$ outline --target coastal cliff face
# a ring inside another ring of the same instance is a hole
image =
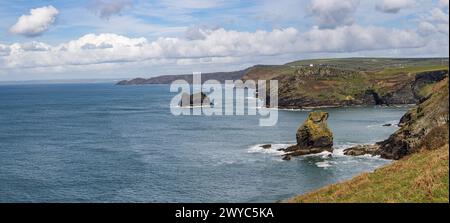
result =
[[[378,143],[379,147],[379,153],[383,158],[394,159],[399,159],[407,155],[423,150],[438,148],[448,143],[449,139],[449,92],[448,77],[434,86],[430,96],[416,107],[407,112],[402,118],[399,124],[401,128],[393,134],[386,140]]]
[[[278,80],[279,88],[278,106],[282,108],[303,108],[328,106],[377,105],[408,104],[416,104],[423,100],[430,92],[433,85],[448,76],[448,65],[443,63],[441,59],[387,59],[365,58],[349,58],[347,59],[331,59],[298,61],[279,66],[256,66],[249,69],[243,80],[252,80],[269,79]]]
[[[448,77],[433,86],[429,94],[422,102],[412,109],[407,112],[401,119],[399,123],[400,128],[387,139],[372,145],[360,145],[344,150],[345,155],[357,156],[366,154],[379,155],[383,158],[390,159],[400,159],[408,155],[424,150],[428,150],[441,147],[449,142],[449,89]]]
[[[393,71],[376,71],[354,70],[344,67],[332,67],[325,65],[315,67],[299,67],[299,68],[277,71],[269,75],[257,69],[251,70],[243,79],[252,79],[261,76],[279,80],[279,107],[284,108],[298,108],[328,106],[374,105],[411,104],[415,104],[426,98],[429,93],[432,84],[438,82],[448,76],[448,69],[440,69],[428,71],[424,69],[419,69],[412,71],[406,71],[401,69]]]

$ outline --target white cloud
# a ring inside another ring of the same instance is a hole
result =
[[[424,40],[417,34],[413,31],[409,30],[391,29],[376,27],[364,27],[357,25],[339,27],[335,29],[314,29],[305,34],[304,40],[310,40],[306,42],[307,48],[303,51],[316,52],[350,52],[374,50],[389,49],[416,48],[424,46]]]
[[[1,44],[0,45],[0,56],[5,56],[9,55],[10,51],[10,46],[5,45]]]
[[[14,53],[18,52],[19,51],[49,51],[51,50],[51,46],[41,42],[31,41],[33,42],[28,42],[19,44],[19,43],[12,44],[10,48],[11,48]]]
[[[438,8],[435,8],[431,10],[431,11],[427,16],[423,18],[418,27],[419,31],[422,35],[431,35],[435,33],[440,33],[448,36],[449,34],[449,16],[448,12],[445,12]]]
[[[96,14],[102,18],[107,19],[108,19],[113,15],[120,14],[124,9],[129,8],[133,6],[133,0],[94,0],[89,4],[88,8],[91,10]]]
[[[48,30],[51,25],[55,22],[56,17],[59,13],[57,9],[50,5],[51,6],[47,6],[39,8],[31,9],[29,15],[23,15],[18,19],[17,23],[13,25],[10,29],[10,33],[24,35],[30,37],[37,36]]]
[[[316,20],[320,28],[332,28],[343,25],[350,25],[354,23],[354,14],[359,6],[360,0],[312,0],[310,6],[310,11],[312,15]]]
[[[410,7],[414,5],[414,1],[412,0],[382,0],[376,4],[376,10],[386,13],[397,13],[402,9]]]
[[[8,56],[3,57],[5,66],[9,68],[25,68],[86,65],[110,63],[141,62],[148,60],[171,60],[190,61],[198,59],[202,61],[220,61],[216,58],[237,58],[306,53],[349,52],[365,51],[385,49],[415,48],[424,46],[424,39],[415,32],[408,30],[389,29],[376,27],[364,27],[356,25],[338,27],[334,29],[322,29],[316,28],[306,32],[301,32],[294,28],[276,29],[270,31],[242,32],[226,30],[222,28],[203,32],[203,38],[193,40],[181,38],[160,38],[150,42],[145,38],[131,38],[114,34],[89,34],[75,40],[56,46],[50,46],[44,43],[34,42],[23,44],[14,44],[10,46],[11,50]]]

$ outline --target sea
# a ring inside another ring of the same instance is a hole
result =
[[[320,108],[329,113],[328,124],[334,135],[334,153],[324,153],[294,158],[289,161],[283,161],[279,149],[294,144],[296,131],[312,110],[278,110],[278,123],[274,126],[259,126],[259,116],[176,116],[171,113],[170,101],[178,93],[169,91],[169,85],[118,86],[111,83],[71,84],[12,84],[0,86],[0,202],[209,202],[277,202],[334,183],[346,180],[364,172],[370,172],[392,161],[370,156],[352,157],[343,155],[344,148],[359,144],[370,144],[385,139],[398,129],[396,125],[403,114],[408,110],[408,106]],[[263,144],[272,144],[272,149],[262,149]]]

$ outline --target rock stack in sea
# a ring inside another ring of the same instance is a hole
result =
[[[327,120],[329,115],[327,112],[319,111],[315,111],[310,113],[306,121],[301,125],[297,131],[296,136],[297,144],[293,146],[289,147],[284,150],[286,153],[283,157],[284,160],[290,160],[292,156],[297,156],[320,153],[325,151],[332,152],[333,150],[333,135],[327,124]]]
[[[210,106],[212,105],[211,101],[207,95],[202,92],[200,92],[198,93],[192,94],[190,95],[186,93],[183,93],[179,105],[181,107],[203,106]]]

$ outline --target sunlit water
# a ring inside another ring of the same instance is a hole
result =
[[[312,190],[328,184],[348,179],[362,172],[370,171],[389,162],[382,159],[370,157],[347,157],[342,155],[343,148],[356,144],[368,144],[387,138],[397,127],[382,127],[386,123],[396,124],[407,108],[403,107],[369,107],[324,109],[330,113],[329,124],[334,134],[335,150],[331,158],[325,154],[296,158],[290,161],[282,161],[276,149],[294,143],[296,129],[305,119],[309,111],[279,111],[278,125],[271,127],[258,127],[259,116],[172,116],[168,105],[175,93],[170,93],[168,85],[138,86],[115,86],[111,84],[56,84],[49,85],[0,86],[0,202],[273,202]],[[275,149],[265,150],[257,145],[273,143]]]

